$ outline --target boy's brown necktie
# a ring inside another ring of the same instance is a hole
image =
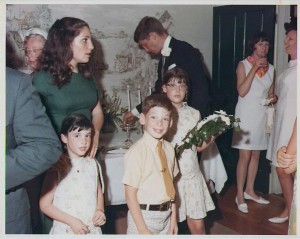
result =
[[[162,148],[162,143],[159,139],[158,143],[157,148],[158,146],[158,153],[161,163],[162,168],[161,172],[162,172],[165,185],[167,195],[173,200],[175,199],[175,190],[172,178],[168,169],[167,162],[164,150]]]

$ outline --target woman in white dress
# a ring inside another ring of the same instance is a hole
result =
[[[97,162],[92,158],[86,157],[90,150],[93,126],[91,121],[81,114],[74,113],[64,119],[62,123],[61,132],[61,139],[65,146],[65,150],[57,164],[47,172],[42,191],[40,202],[41,211],[48,216],[53,219],[53,225],[49,234],[102,234],[100,226],[106,222],[106,218],[104,212],[104,201],[100,183],[99,176],[102,180],[101,173],[101,169]]]
[[[274,94],[274,67],[268,61],[266,57],[269,51],[270,41],[263,32],[258,32],[249,40],[249,47],[252,52],[252,54],[238,64],[236,72],[237,76],[237,82],[238,100],[235,111],[235,117],[241,119],[240,127],[240,131],[233,131],[232,147],[239,149],[239,157],[236,174],[237,180],[237,194],[235,201],[239,210],[244,213],[248,213],[248,208],[245,199],[249,199],[261,204],[268,204],[269,202],[256,194],[254,190],[254,184],[258,168],[260,153],[261,150],[266,150],[268,145],[268,135],[264,130],[266,119],[265,113],[267,104],[276,103],[277,98]],[[244,191],[245,181],[246,186]]]
[[[279,180],[286,205],[283,211],[278,216],[268,219],[274,223],[282,223],[288,220],[291,208],[293,193],[293,178],[291,174],[286,174],[282,168],[278,164],[276,158],[276,154],[279,148],[287,145],[293,130],[294,121],[295,121],[297,113],[297,18],[293,18],[290,23],[285,24],[286,36],[284,43],[286,53],[290,56],[290,60],[288,64],[288,68],[280,75],[276,81],[275,91],[278,96],[278,102],[276,106],[276,110],[274,130],[271,135],[267,153],[267,158],[272,161],[272,165],[276,166],[276,170]]]
[[[208,142],[204,142],[200,148],[195,145],[190,149],[185,149],[178,160],[177,158],[180,170],[180,177],[176,179],[175,186],[176,184],[176,205],[178,209],[178,221],[181,222],[186,220],[191,233],[192,234],[205,234],[204,218],[206,217],[208,211],[216,209],[212,200],[204,178],[200,170],[197,153],[207,148],[213,141],[213,138]],[[165,73],[162,87],[163,91],[171,101],[178,113],[178,119],[174,119],[173,125],[165,139],[170,141],[172,145],[181,144],[183,139],[186,135],[196,124],[200,119],[200,112],[183,102],[186,96],[188,87],[188,81],[186,73],[182,69],[175,67]]]

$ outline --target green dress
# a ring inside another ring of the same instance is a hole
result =
[[[41,71],[36,73],[33,79],[33,83],[37,90],[46,109],[48,115],[57,134],[59,135],[61,124],[64,118],[72,113],[81,113],[91,119],[93,109],[96,105],[98,101],[99,97],[97,89],[95,84],[93,80],[88,80],[78,73],[73,73],[69,83],[60,88],[53,84],[53,79],[52,75],[45,71]]]
[[[59,136],[61,124],[64,118],[72,113],[81,113],[90,119],[92,118],[92,110],[96,105],[98,101],[99,97],[97,89],[95,84],[93,80],[88,80],[78,73],[73,73],[69,82],[69,83],[60,88],[53,84],[53,79],[52,75],[44,71],[40,71],[35,74],[33,79],[33,83],[37,90],[44,105],[46,109],[47,114],[50,119],[53,126],[58,136]],[[51,219],[43,214],[41,214],[42,231],[44,234],[48,234],[51,228],[53,223]]]

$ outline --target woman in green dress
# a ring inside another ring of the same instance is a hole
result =
[[[91,34],[88,23],[80,19],[71,17],[64,17],[54,23],[49,31],[48,38],[45,44],[40,60],[39,72],[33,77],[33,82],[38,91],[43,102],[46,108],[47,113],[57,133],[59,133],[62,120],[68,115],[75,112],[85,114],[94,124],[95,134],[91,151],[90,157],[94,157],[96,153],[99,141],[99,133],[104,121],[103,113],[99,99],[98,91],[89,71],[87,64],[94,48],[91,38]]]
[[[90,151],[89,157],[94,158],[98,147],[100,131],[104,121],[104,117],[99,98],[99,95],[95,83],[92,78],[87,64],[89,61],[94,47],[91,38],[91,34],[89,26],[86,22],[80,19],[71,17],[64,17],[53,24],[49,31],[47,40],[39,60],[39,71],[34,75],[33,82],[46,109],[48,115],[57,134],[59,134],[61,125],[64,118],[72,113],[79,113],[83,114],[91,120],[93,124],[95,133]],[[42,215],[43,233],[49,233],[52,223],[50,219]]]

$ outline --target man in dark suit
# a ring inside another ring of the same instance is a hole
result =
[[[158,66],[158,78],[155,84],[155,89],[154,93],[161,93],[162,78],[165,71],[167,71],[169,67],[176,66],[181,68],[188,74],[190,87],[189,87],[187,103],[192,107],[199,110],[202,118],[206,117],[209,113],[209,107],[210,101],[208,80],[205,74],[204,66],[201,57],[201,53],[187,42],[181,41],[174,38],[169,35],[159,20],[153,17],[145,16],[139,23],[134,34],[134,41],[138,43],[140,47],[150,54],[161,56]],[[141,111],[141,104],[129,112],[126,112],[124,116],[124,121],[129,121],[133,120],[134,116],[138,116]]]
[[[35,89],[32,85],[31,79],[26,75],[10,68],[6,68],[6,165],[6,209],[5,234],[26,234],[31,233],[30,222],[30,209],[29,202],[26,190],[22,185],[27,181],[42,173],[58,161],[61,154],[61,144],[45,112],[45,110]]]

